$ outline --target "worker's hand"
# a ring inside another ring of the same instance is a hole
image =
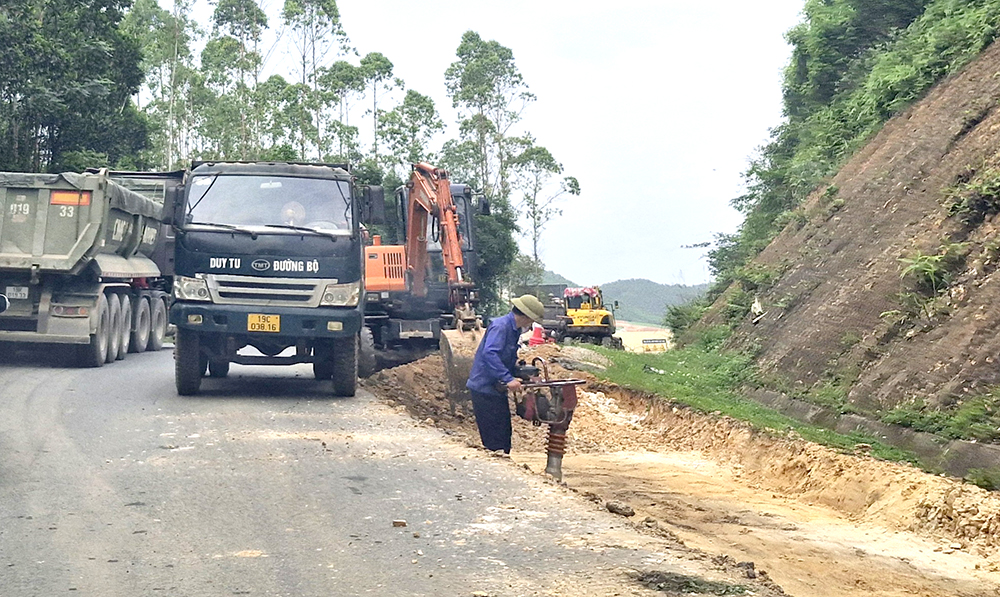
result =
[[[520,379],[516,378],[507,383],[506,386],[509,393],[514,394],[520,393],[522,389],[522,383]]]

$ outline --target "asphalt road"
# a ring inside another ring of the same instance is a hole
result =
[[[115,596],[316,595],[651,595],[635,575],[657,569],[692,575],[712,574],[707,558],[654,535],[639,533],[622,519],[514,463],[459,444],[362,392],[353,399],[332,398],[329,383],[314,382],[309,367],[234,367],[228,380],[205,380],[202,396],[183,398],[174,393],[171,350],[129,356],[126,360],[97,369],[66,368],[61,350],[28,350],[4,344],[0,349],[0,591],[3,597],[70,595]]]

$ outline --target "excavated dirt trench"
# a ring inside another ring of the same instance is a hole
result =
[[[566,486],[593,500],[622,501],[634,508],[636,525],[656,526],[694,548],[744,561],[752,561],[790,594],[800,597],[873,596],[1000,596],[1000,495],[903,465],[876,460],[863,454],[844,454],[791,437],[783,438],[759,432],[738,421],[699,413],[670,404],[669,400],[628,390],[552,364],[549,372],[555,377],[586,377],[587,381],[569,433],[569,448],[563,464]],[[450,413],[440,356],[433,355],[415,362],[380,372],[364,384],[378,396],[472,447],[480,446],[472,414]],[[512,462],[538,472],[544,469],[544,430],[515,419]],[[534,351],[555,363],[565,356],[557,346],[548,345]]]

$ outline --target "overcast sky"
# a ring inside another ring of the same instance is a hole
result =
[[[564,214],[548,224],[539,255],[549,269],[585,286],[641,277],[665,284],[696,284],[710,280],[704,249],[684,248],[736,230],[742,218],[728,203],[742,192],[747,161],[781,119],[780,78],[791,52],[782,35],[799,21],[803,0],[718,0],[714,2],[633,0],[610,2],[538,0],[471,1],[463,0],[337,0],[345,31],[361,55],[378,50],[395,64],[395,74],[411,88],[434,99],[453,136],[456,130],[455,114],[445,93],[444,72],[453,61],[463,32],[472,30],[511,49],[524,80],[538,99],[524,113],[523,126],[563,164],[566,174],[578,177],[583,193],[560,202]],[[281,27],[277,15],[283,0],[266,0],[273,31]],[[274,55],[269,66],[279,72],[292,56]],[[209,28],[207,1],[201,0],[195,14]]]

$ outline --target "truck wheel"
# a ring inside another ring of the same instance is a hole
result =
[[[131,336],[129,348],[130,352],[137,353],[144,352],[148,344],[150,334],[151,322],[150,304],[148,297],[140,297],[137,301],[135,308],[134,319],[134,329],[131,333]]]
[[[109,306],[109,319],[110,323],[109,334],[109,342],[106,357],[106,363],[112,363],[117,359],[119,350],[122,333],[122,321],[121,303],[116,293],[107,293],[107,298]]]
[[[133,312],[130,298],[126,293],[120,296],[121,306],[121,330],[118,350],[116,360],[123,360],[129,351],[129,347],[131,336],[131,330],[133,322]]]
[[[332,364],[332,377],[335,396],[350,397],[355,396],[358,378],[359,335],[346,338],[340,338],[334,341]]]
[[[168,322],[165,304],[162,299],[155,297],[151,299],[151,330],[147,350],[152,351],[158,351],[163,348]]]
[[[317,344],[313,350],[313,370],[315,379],[319,381],[330,380],[333,374],[332,351],[329,345],[323,344]]]
[[[79,365],[85,367],[100,367],[105,363],[109,341],[109,331],[110,325],[108,303],[103,293],[98,297],[97,310],[97,329],[90,337],[89,345],[79,346],[77,356]]]
[[[209,376],[213,378],[226,378],[230,370],[230,362],[227,360],[213,360],[208,361],[208,368]]]
[[[358,371],[359,377],[366,378],[376,373],[377,365],[374,340],[372,330],[367,327],[362,327],[359,340],[360,342],[359,350]]]
[[[198,332],[183,328],[178,328],[176,337],[174,353],[175,363],[175,383],[178,394],[183,396],[196,394],[200,388],[204,367],[201,356]]]

